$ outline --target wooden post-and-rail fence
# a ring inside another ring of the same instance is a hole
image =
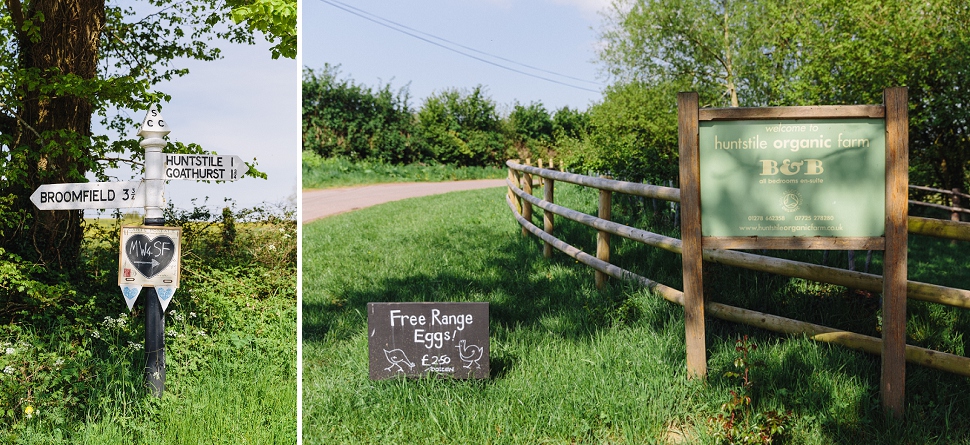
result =
[[[507,203],[526,236],[529,232],[544,241],[544,251],[553,247],[595,270],[597,286],[601,286],[607,276],[637,282],[669,301],[684,306],[684,293],[609,263],[609,236],[614,235],[683,255],[683,246],[681,240],[610,221],[611,193],[622,193],[640,197],[680,202],[680,190],[675,188],[621,181],[533,167],[511,160],[506,162],[509,171]],[[725,249],[703,249],[702,256],[705,261],[876,292],[883,291],[883,276]],[[787,334],[803,334],[817,341],[839,344],[854,349],[878,355],[882,353],[882,339],[715,302],[706,302],[704,308],[705,315]],[[594,188],[600,191],[599,214],[594,216],[555,204],[551,190],[554,180]],[[907,362],[970,377],[970,358],[905,344],[905,358]],[[914,281],[906,281],[906,298],[970,309],[970,291]],[[553,233],[552,215],[557,215],[598,230],[596,256],[588,254],[555,237]],[[970,242],[970,223],[966,223],[909,216],[908,233]],[[542,200],[531,193],[531,181],[534,176],[546,179],[547,189]],[[542,230],[532,222],[532,206],[543,208],[545,226]]]
[[[923,186],[915,185],[909,185],[909,189],[924,192],[930,194],[935,194],[948,198],[950,205],[946,205],[910,199],[909,204],[945,210],[951,213],[951,221],[962,221],[962,214],[970,214],[970,209],[964,207],[965,203],[970,202],[970,194],[963,193],[957,188],[950,190],[946,190]]]
[[[544,187],[544,198],[549,202],[553,202],[554,190],[554,180],[538,176],[539,181],[535,183],[531,173],[525,172],[520,176],[519,171],[511,169],[509,171],[509,180],[521,185],[524,189],[525,193],[532,194],[534,185]],[[515,201],[517,204],[517,210],[523,217],[531,221],[532,217],[532,204],[528,202],[524,202]],[[544,214],[544,229],[547,233],[552,234],[554,230],[554,222],[553,215],[546,212]],[[543,253],[545,258],[552,258],[552,246],[546,242]],[[553,159],[548,159],[547,163],[550,169],[554,168],[555,163]],[[543,161],[541,157],[538,160],[538,168],[543,171]],[[523,226],[522,235],[525,236],[530,232]],[[526,159],[525,166],[531,166],[531,159]],[[559,171],[563,169],[563,164],[561,159]],[[513,195],[510,189],[509,198],[511,199]],[[512,160],[517,163],[519,160]]]

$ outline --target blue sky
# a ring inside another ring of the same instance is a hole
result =
[[[269,175],[267,180],[247,177],[237,181],[218,184],[207,184],[190,181],[170,181],[166,188],[166,197],[180,207],[188,207],[193,197],[201,199],[208,196],[210,203],[221,204],[224,197],[233,198],[241,207],[251,207],[264,202],[279,203],[296,194],[300,144],[299,71],[297,61],[292,59],[272,60],[268,46],[260,37],[260,42],[253,46],[222,44],[224,59],[211,62],[186,62],[191,73],[159,88],[172,96],[172,101],[164,105],[162,113],[171,129],[169,140],[200,144],[207,150],[228,155],[239,155],[246,163],[256,158],[259,169]],[[141,122],[143,115],[139,115],[137,121]]]
[[[206,184],[193,181],[173,180],[166,185],[166,199],[183,209],[191,208],[193,197],[201,205],[207,196],[209,206],[224,206],[224,198],[232,198],[239,207],[246,208],[268,203],[274,204],[296,199],[300,144],[300,69],[297,59],[272,59],[268,43],[259,35],[255,45],[243,45],[215,42],[216,46],[222,49],[223,58],[214,62],[176,61],[177,66],[189,68],[190,74],[159,85],[158,89],[172,96],[171,102],[162,103],[162,114],[170,128],[169,140],[199,144],[207,150],[226,155],[238,155],[247,163],[256,158],[258,169],[268,174],[268,180],[247,177],[237,181],[218,184]],[[117,172],[118,180],[129,180],[131,172]],[[143,110],[131,116],[140,123],[146,114]],[[139,128],[131,128],[128,136],[133,138]]]
[[[425,97],[447,88],[470,89],[481,83],[503,112],[516,101],[525,104],[540,100],[550,112],[563,106],[584,109],[601,97],[603,79],[599,77],[595,51],[604,18],[597,12],[609,7],[610,0],[425,0],[419,1],[333,0],[420,31],[481,51],[545,70],[595,83],[582,82],[531,69],[458,48],[462,51],[513,68],[594,90],[586,91],[553,83],[516,73],[460,55],[374,23],[320,0],[302,0],[302,65],[311,68],[320,68],[326,63],[341,66],[342,76],[371,87],[390,83],[394,89],[409,85],[412,106],[419,106]]]
[[[302,5],[301,51],[297,60],[272,60],[266,41],[251,46],[220,43],[225,58],[212,62],[182,61],[180,65],[190,68],[190,74],[159,86],[173,98],[161,111],[172,130],[170,140],[199,144],[220,154],[235,154],[250,162],[255,156],[260,168],[270,176],[268,180],[249,178],[224,184],[205,184],[187,181],[171,181],[166,188],[166,197],[182,209],[191,206],[191,200],[209,198],[210,205],[219,205],[228,197],[243,207],[282,202],[296,197],[300,147],[300,67],[320,68],[326,63],[341,66],[342,75],[372,88],[390,82],[395,90],[408,85],[412,106],[419,106],[425,97],[448,88],[470,89],[482,84],[504,114],[515,101],[525,104],[539,100],[551,111],[564,106],[583,109],[599,99],[603,83],[595,62],[598,37],[603,21],[600,12],[609,6],[609,0],[430,0],[395,2],[375,0],[333,0],[418,30],[471,48],[576,79],[559,76],[445,44],[459,50],[511,68],[586,88],[573,88],[520,74],[449,51],[374,23],[318,0],[303,0]],[[131,174],[119,173],[119,180],[127,180]],[[142,111],[133,118],[141,122]]]

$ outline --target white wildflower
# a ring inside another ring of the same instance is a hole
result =
[[[190,318],[196,318],[197,316],[198,315],[194,312],[190,312],[189,315]]]
[[[7,365],[3,370],[4,373],[10,375],[14,374],[15,370],[15,368],[11,365]]]
[[[92,334],[92,337],[99,339],[101,338],[100,332],[97,330],[93,330],[91,336]]]
[[[11,355],[15,353],[16,351],[15,349],[11,347],[7,347],[5,350],[5,352],[7,355]]]

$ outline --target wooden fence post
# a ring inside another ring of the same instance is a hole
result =
[[[958,208],[962,208],[961,204],[960,189],[955,187],[952,191],[951,207]],[[960,222],[962,219],[961,212],[955,209],[951,214],[951,221]],[[954,246],[958,245],[956,240],[951,240],[950,245]]]
[[[537,164],[538,168],[542,169],[543,168],[543,162],[542,158],[538,158],[538,162]],[[545,185],[544,184],[544,178],[540,176],[538,180],[538,184],[541,186]]]
[[[600,230],[597,234],[597,258],[608,263],[610,259],[610,233]],[[599,195],[598,217],[605,220],[611,220],[611,212],[612,192],[600,189]],[[608,279],[608,275],[598,270],[595,273],[595,283],[597,288],[601,289]],[[607,176],[606,179],[613,179]]]
[[[703,284],[702,275],[702,236],[701,229],[699,159],[699,115],[698,95],[695,91],[678,93],[678,139],[680,159],[682,258],[684,282],[684,304],[688,377],[706,379],[707,374]]]
[[[554,229],[554,216],[552,212],[545,210],[543,211],[544,227],[544,231],[552,236]],[[546,178],[544,188],[544,200],[550,203],[554,203],[554,180]],[[552,244],[544,241],[544,247],[543,254],[545,258],[552,258],[553,247]]]
[[[520,198],[513,192],[510,186],[508,192],[509,198],[513,198],[513,201],[516,205],[516,209],[521,215],[523,210],[523,206],[522,199]],[[519,184],[521,187],[521,180],[518,171],[509,168],[509,179],[512,184]]]
[[[908,92],[905,87],[887,88],[884,93],[886,128],[886,212],[884,278],[883,287],[883,314],[881,374],[880,388],[883,408],[897,419],[902,419],[905,409],[905,360],[908,221]]]
[[[955,187],[952,191],[951,206],[956,208],[961,207],[960,189]],[[951,214],[951,221],[961,221],[961,216],[959,211],[955,210]]]
[[[531,194],[533,193],[532,180],[532,175],[525,171],[522,176],[522,181],[521,186],[525,193]],[[532,223],[532,217],[533,211],[531,203],[525,201],[522,203],[523,207],[522,214],[523,218]],[[522,229],[522,236],[526,237],[530,234],[524,226]],[[526,163],[528,167],[531,163],[531,159],[526,158]]]

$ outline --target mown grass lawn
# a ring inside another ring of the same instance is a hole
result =
[[[297,443],[296,339],[296,223],[293,213],[240,220],[230,232],[225,218],[193,219],[199,215],[176,211],[177,220],[168,221],[183,228],[182,282],[165,316],[166,390],[160,399],[152,395],[145,382],[144,313],[141,302],[129,313],[117,284],[118,222],[102,221],[89,224],[82,279],[51,286],[41,300],[38,293],[23,297],[10,287],[0,290],[0,412],[0,444],[293,444]],[[19,272],[2,263],[1,281],[6,283]]]
[[[542,258],[540,242],[522,236],[504,201],[505,189],[487,189],[401,201],[321,220],[303,227],[303,439],[306,444],[365,443],[625,443],[717,443],[725,437],[725,423],[715,421],[735,392],[742,392],[740,379],[726,374],[738,371],[736,342],[745,336],[758,347],[750,352],[751,426],[738,421],[740,430],[766,424],[770,411],[785,415],[778,441],[793,444],[932,443],[970,443],[970,386],[967,379],[912,365],[908,366],[906,423],[888,421],[879,404],[879,358],[840,347],[707,319],[709,380],[705,383],[686,380],[683,309],[630,285],[614,281],[602,291],[595,290],[592,271],[558,252],[551,261]],[[373,301],[489,301],[492,378],[478,382],[436,379],[369,381],[365,303]],[[710,267],[705,283],[712,298],[750,308],[871,334],[878,329],[878,299],[842,288],[724,267]],[[630,242],[614,241],[617,264],[680,289],[680,257]],[[963,353],[967,317],[947,308],[930,310],[911,303],[911,312],[937,331],[946,331],[945,339],[924,339],[926,345]],[[933,282],[922,270],[967,266],[967,257],[934,241],[912,241],[959,257],[952,267],[942,258],[911,254],[914,279]],[[595,214],[595,194],[557,183],[557,202]],[[556,228],[561,237],[590,253],[596,237],[592,230],[562,221]],[[820,252],[790,254],[819,263]],[[658,220],[654,224],[675,237],[676,230]],[[636,219],[631,213],[615,210],[616,219]],[[845,261],[844,254],[831,254],[829,263]]]

